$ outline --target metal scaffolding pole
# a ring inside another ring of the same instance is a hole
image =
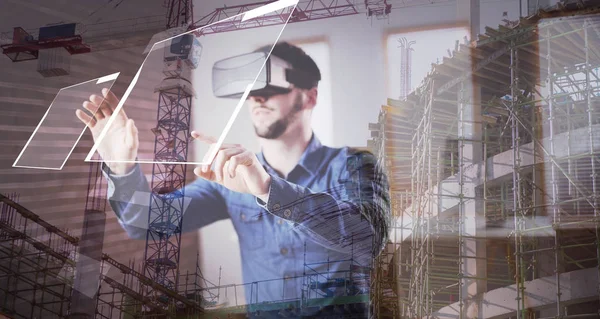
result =
[[[598,196],[597,181],[596,162],[597,158],[595,154],[595,148],[593,134],[593,107],[592,103],[593,89],[590,83],[590,70],[591,68],[589,52],[590,47],[588,30],[589,26],[589,20],[585,19],[583,24],[584,36],[585,64],[585,78],[586,100],[588,119],[588,138],[589,136],[591,174],[590,174],[592,185],[592,195],[595,233],[596,237],[596,255],[598,278],[598,285],[597,289],[599,301],[600,299],[600,227],[599,223],[600,213],[597,200]]]
[[[522,226],[524,221],[522,220],[523,208],[523,204],[521,198],[521,174],[520,161],[521,163],[519,124],[517,121],[517,108],[516,108],[518,92],[518,82],[517,73],[518,61],[517,50],[511,41],[510,48],[510,93],[511,123],[512,135],[513,171],[512,175],[513,179],[513,206],[515,230],[515,276],[517,291],[517,319],[525,319],[525,288],[523,272],[523,249]]]
[[[552,78],[552,70],[551,37],[550,30],[548,27],[547,32],[547,52],[546,61],[547,59],[549,95],[547,99],[548,104],[549,116],[548,120],[549,126],[550,153],[549,155],[551,159],[555,159],[555,141],[554,118],[555,114],[554,105],[554,87]],[[560,293],[560,278],[559,265],[560,261],[559,257],[560,251],[560,244],[558,227],[554,227],[554,251],[556,290],[556,316],[562,316]],[[551,202],[552,211],[553,225],[560,225],[560,216],[558,204],[559,198],[556,165],[551,164],[551,188],[552,204]]]
[[[465,88],[464,81],[462,81],[458,92],[458,114],[459,122],[458,147],[458,159],[459,161],[458,170],[459,200],[458,207],[459,205],[458,227],[459,231],[458,235],[459,249],[459,261],[458,273],[460,289],[459,290],[459,318],[461,319],[466,318],[466,311],[465,302],[468,297],[468,293],[467,289],[468,283],[465,278],[468,271],[465,267],[465,257],[467,254],[467,249],[464,238],[465,232],[465,200],[463,196],[465,192],[464,185],[464,168],[465,163],[464,159],[465,137],[464,119],[465,105]]]

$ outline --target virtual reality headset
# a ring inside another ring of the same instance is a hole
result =
[[[295,69],[286,61],[274,55],[268,56],[268,52],[253,52],[247,54],[239,55],[215,62],[213,66],[212,75],[213,92],[216,97],[227,98],[234,98],[238,99],[242,97],[248,85],[252,84],[256,76],[257,72],[265,62],[265,64],[248,96],[257,96],[268,97],[279,94],[284,94],[290,92],[292,83],[297,88],[309,89],[317,85],[318,81],[310,74],[304,71]]]

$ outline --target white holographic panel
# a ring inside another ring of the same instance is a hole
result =
[[[77,117],[75,111],[78,109],[87,112],[82,106],[83,101],[87,101],[92,94],[102,96],[101,91],[104,87],[110,89],[120,73],[115,73],[60,89],[31,136],[12,166],[14,167],[61,170],[87,127]]]

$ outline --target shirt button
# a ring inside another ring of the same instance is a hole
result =
[[[277,220],[277,224],[282,225],[283,223],[283,218],[282,220],[281,218]]]
[[[280,251],[281,255],[286,255],[288,253],[288,249],[286,248],[281,248]]]
[[[285,277],[284,275],[284,280],[288,280],[292,278],[288,275],[286,275]]]
[[[291,215],[291,211],[290,209],[286,209],[284,212],[284,216],[287,218],[289,218]]]
[[[277,203],[272,206],[273,210],[278,210],[280,208],[280,204],[278,203]]]
[[[246,220],[246,216],[243,212],[240,216],[241,220],[244,221]]]

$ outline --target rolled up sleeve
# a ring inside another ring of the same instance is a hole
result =
[[[147,180],[143,175],[138,163],[129,173],[122,175],[114,175],[104,163],[102,169],[104,175],[108,182],[108,198],[110,205],[117,217],[118,221],[122,228],[126,231],[130,238],[137,239],[145,239],[148,226],[148,210],[150,190]]]

